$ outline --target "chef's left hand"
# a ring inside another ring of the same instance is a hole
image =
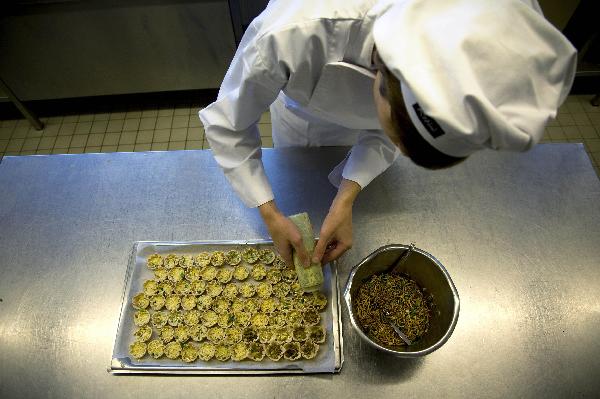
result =
[[[312,263],[322,262],[323,264],[335,260],[352,247],[353,238],[352,233],[352,209],[353,203],[361,188],[358,184],[352,181],[344,179],[339,187],[338,192],[323,223],[317,244],[314,251]]]

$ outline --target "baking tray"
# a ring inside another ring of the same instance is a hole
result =
[[[339,373],[343,364],[343,341],[337,269],[335,264],[324,264],[324,284],[321,292],[328,297],[327,309],[321,313],[322,323],[327,331],[327,338],[317,356],[310,360],[289,361],[284,359],[275,362],[266,358],[259,362],[248,361],[236,362],[232,361],[222,362],[214,359],[208,362],[198,361],[189,364],[164,358],[156,359],[146,356],[140,361],[129,356],[129,346],[133,341],[134,326],[131,299],[137,293],[142,291],[143,281],[153,278],[153,272],[146,267],[146,258],[155,252],[164,255],[171,253],[182,255],[190,255],[205,251],[228,250],[250,245],[260,248],[274,248],[271,240],[253,240],[251,241],[219,241],[173,242],[141,241],[135,242],[130,256],[125,277],[120,316],[109,372],[115,374],[276,374]]]

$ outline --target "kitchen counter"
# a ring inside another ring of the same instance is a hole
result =
[[[126,267],[134,240],[238,240],[268,238],[257,211],[246,208],[234,195],[209,151],[192,151],[5,157],[0,164],[0,395],[4,398],[132,397],[147,398],[161,397],[254,398],[289,397],[331,398],[358,397],[550,397],[595,396],[600,392],[600,198],[600,183],[581,144],[543,144],[523,154],[485,152],[452,169],[434,172],[418,168],[403,157],[362,192],[354,208],[354,246],[338,263],[342,289],[352,266],[384,244],[412,242],[444,263],[462,299],[457,327],[448,342],[440,350],[420,359],[397,359],[378,352],[363,343],[351,327],[343,304],[344,365],[340,374],[265,376],[115,376],[107,372],[115,339]],[[345,155],[345,148],[264,150],[265,165],[281,209],[287,214],[308,211],[316,228],[320,226],[335,192],[326,175]]]

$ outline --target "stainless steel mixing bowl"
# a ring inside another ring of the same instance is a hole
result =
[[[400,271],[410,277],[423,289],[426,296],[430,295],[434,305],[431,314],[429,329],[425,335],[412,345],[392,348],[381,345],[375,342],[366,335],[361,328],[354,310],[353,299],[357,296],[359,288],[365,280],[375,274],[383,272],[395,264],[403,253],[408,250],[409,246],[400,244],[392,244],[380,248],[368,256],[352,269],[344,290],[344,297],[349,313],[352,325],[362,339],[375,348],[400,357],[417,357],[426,355],[441,347],[450,337],[457,322],[459,311],[459,298],[458,293],[448,273],[444,267],[434,256],[416,247],[400,267]]]

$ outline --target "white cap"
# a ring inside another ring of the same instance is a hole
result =
[[[451,156],[464,157],[482,148],[503,149],[517,151],[527,150],[539,141],[549,120],[555,117],[557,110],[568,94],[573,81],[576,64],[576,51],[566,38],[543,17],[535,0],[409,0],[396,3],[376,20],[373,32],[378,53],[389,70],[400,80],[404,101],[411,120],[424,139],[441,152]]]

